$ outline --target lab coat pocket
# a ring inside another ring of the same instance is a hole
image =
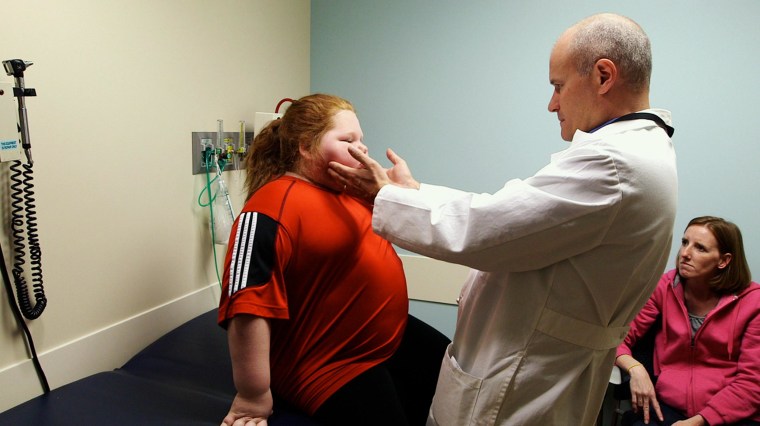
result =
[[[444,357],[431,410],[432,419],[436,425],[453,425],[460,426],[470,424],[475,405],[482,383],[482,379],[470,375],[464,372],[450,353],[452,345],[450,344]]]

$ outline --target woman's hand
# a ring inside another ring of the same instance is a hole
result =
[[[700,415],[696,415],[688,419],[683,420],[679,421],[673,423],[672,426],[706,426],[707,424],[704,418]]]
[[[648,424],[650,419],[650,409],[653,409],[660,421],[664,420],[658,401],[657,402],[654,386],[645,368],[639,364],[630,368],[629,373],[631,377],[630,381],[631,403],[633,411],[637,413],[642,410],[645,424]]]

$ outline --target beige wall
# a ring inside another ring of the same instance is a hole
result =
[[[38,96],[27,100],[35,166],[35,189],[43,256],[44,282],[50,305],[39,320],[28,322],[52,388],[89,374],[115,367],[158,336],[195,315],[214,307],[219,293],[207,223],[207,212],[196,203],[205,178],[191,175],[191,131],[216,131],[216,119],[225,119],[226,130],[236,131],[238,120],[246,120],[251,132],[255,111],[272,111],[282,97],[299,97],[309,92],[310,4],[308,0],[66,0],[27,0],[19,2],[2,2],[0,31],[0,56],[1,60],[19,58],[35,62],[25,74],[27,86],[37,89]],[[2,289],[0,305],[0,412],[41,392],[23,342]],[[2,200],[2,247],[7,259],[10,255],[7,238],[8,191],[7,162],[0,165],[0,196]],[[240,176],[228,171],[235,207],[240,209]],[[218,245],[220,261],[225,249]]]

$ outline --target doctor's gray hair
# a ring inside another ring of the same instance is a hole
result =
[[[651,47],[649,39],[641,27],[631,19],[615,14],[598,14],[587,18],[577,23],[574,27],[575,31],[573,35],[570,52],[575,62],[576,68],[580,75],[586,76],[590,74],[597,61],[601,59],[609,59],[615,64],[625,84],[634,92],[640,92],[649,88],[652,66]]]

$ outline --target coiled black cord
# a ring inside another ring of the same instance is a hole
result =
[[[22,315],[30,319],[34,319],[40,316],[45,307],[47,302],[42,285],[41,260],[41,252],[36,224],[36,216],[31,182],[32,178],[32,170],[31,165],[24,165],[25,172],[21,171],[21,161],[16,161],[10,165],[11,175],[11,224],[15,257],[13,274],[15,279],[16,289],[22,309],[20,309],[13,292],[2,248],[0,246],[0,268],[8,296],[8,300],[15,319],[23,331],[33,364],[44,392],[49,394],[50,388],[46,376],[39,360],[31,333]],[[24,217],[26,217],[28,227],[27,238],[30,242],[31,260],[33,270],[34,292],[37,303],[32,308],[28,295],[26,282],[23,276],[24,254],[24,242],[23,233]]]
[[[0,267],[8,296],[8,301],[15,318],[20,327],[22,328],[26,342],[30,352],[32,361],[44,393],[50,393],[50,387],[43,369],[39,360],[31,333],[23,318],[19,308],[14,297],[9,275],[7,270],[4,256],[0,246]]]
[[[11,173],[11,229],[13,238],[14,262],[12,271],[19,305],[22,313],[26,318],[32,320],[38,318],[45,309],[47,302],[44,292],[41,261],[41,249],[39,243],[36,214],[32,188],[33,172],[31,164],[24,164],[20,161],[14,161],[10,167]],[[25,263],[24,224],[26,222],[26,239],[29,245],[32,285],[35,301],[34,306],[30,301],[27,282],[24,273],[23,267]]]

